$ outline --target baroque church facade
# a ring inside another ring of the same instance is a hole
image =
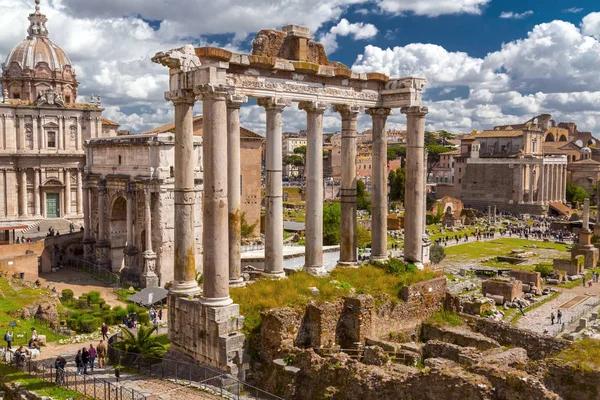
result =
[[[78,87],[75,70],[67,54],[49,39],[45,15],[40,12],[39,0],[36,0],[35,10],[28,18],[30,22],[26,38],[14,47],[2,65],[2,74],[0,78],[2,97],[0,104],[0,223],[18,223],[25,225],[44,218],[65,218],[78,222],[83,219],[83,176],[86,160],[84,146],[84,140],[114,135],[119,125],[103,119],[100,98],[91,96],[91,103],[77,103]]]

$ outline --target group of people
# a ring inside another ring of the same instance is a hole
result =
[[[150,308],[149,314],[151,321],[153,325],[158,325],[158,324],[162,319],[162,309],[159,309],[158,311],[153,307]]]
[[[88,348],[84,347],[79,351],[75,357],[75,362],[78,374],[88,375],[88,367],[90,372],[94,372],[96,357],[98,360],[98,368],[104,368],[106,365],[107,347],[101,339],[95,349],[92,343]],[[56,369],[62,368],[64,371],[64,366],[57,365],[62,361],[60,356],[56,358],[55,365]]]
[[[24,234],[21,238],[17,237],[15,243],[17,244],[24,243],[28,243],[32,242],[32,239],[30,238],[25,238]]]

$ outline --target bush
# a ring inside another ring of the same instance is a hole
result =
[[[73,318],[69,318],[67,321],[67,327],[72,330],[77,331],[79,331],[79,326],[78,319]]]
[[[78,319],[80,317],[81,313],[80,311],[70,311],[69,314],[69,318]]]
[[[88,303],[93,304],[98,304],[103,300],[101,297],[101,296],[100,292],[96,291],[90,291],[87,295]]]
[[[83,316],[78,320],[80,331],[84,333],[91,333],[96,331],[100,326],[102,322],[102,319],[91,316],[87,315]]]
[[[102,322],[106,324],[107,325],[112,325],[117,324],[120,322],[118,321],[115,322],[115,317],[114,313],[107,313],[102,316]]]
[[[444,247],[436,243],[435,243],[431,246],[430,251],[430,258],[433,264],[439,264],[446,256]]]
[[[89,308],[88,303],[86,298],[82,298],[78,299],[76,304],[76,308],[84,310]]]
[[[127,310],[123,309],[121,306],[116,306],[113,310],[113,312],[115,316],[118,320],[119,322],[128,314]]]
[[[101,307],[102,311],[109,311],[111,310],[111,306],[107,304],[101,304]]]
[[[150,317],[148,312],[146,311],[142,312],[137,314],[137,320],[138,324],[149,324],[150,322]]]
[[[535,271],[540,273],[542,277],[546,277],[552,275],[554,271],[553,265],[547,264],[537,264],[535,267]]]
[[[70,289],[63,289],[61,293],[61,296],[62,300],[67,301],[71,300],[74,296],[74,292]]]
[[[139,307],[132,303],[128,304],[127,303],[126,310],[127,314],[129,314],[134,313],[138,311]]]
[[[101,308],[99,304],[92,304],[91,306],[91,310],[94,312],[100,312]]]

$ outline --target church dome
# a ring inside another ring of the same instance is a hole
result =
[[[582,154],[591,154],[592,152],[590,148],[588,147],[584,147],[580,150]]]
[[[46,25],[47,19],[45,15],[40,13],[39,4],[40,0],[36,0],[35,12],[29,15],[30,24],[27,37],[13,48],[2,67],[2,87],[4,93],[8,92],[9,98],[33,101],[42,93],[47,90],[52,89],[61,94],[67,103],[75,102],[77,94],[76,89],[78,85],[72,64],[66,53],[49,39]]]

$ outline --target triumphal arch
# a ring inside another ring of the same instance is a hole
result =
[[[308,138],[306,162],[307,189],[305,271],[312,274],[323,274],[323,161],[322,154],[323,114],[330,106],[342,116],[342,208],[340,265],[353,266],[356,262],[356,123],[358,114],[365,111],[372,119],[373,151],[372,236],[372,259],[379,260],[387,259],[387,156],[386,119],[395,108],[407,116],[408,138],[405,207],[406,207],[404,256],[408,261],[422,264],[427,256],[423,240],[425,211],[424,130],[427,108],[421,106],[421,94],[426,81],[420,78],[392,78],[380,73],[355,73],[343,64],[329,61],[322,45],[312,41],[308,27],[291,25],[279,30],[262,30],[254,40],[252,54],[239,54],[215,47],[194,48],[190,45],[156,54],[152,61],[169,67],[170,86],[164,97],[175,106],[175,185],[174,189],[175,249],[174,279],[169,300],[169,335],[172,349],[183,352],[199,361],[236,373],[241,369],[244,337],[240,332],[243,320],[229,295],[229,285],[240,281],[240,157],[240,106],[254,97],[266,112],[266,184],[265,277],[284,278],[283,263],[282,129],[282,111],[296,101],[306,114]],[[204,174],[203,215],[203,268],[204,278],[202,295],[195,278],[194,201],[193,108],[196,101],[202,101],[204,120],[203,166]]]

